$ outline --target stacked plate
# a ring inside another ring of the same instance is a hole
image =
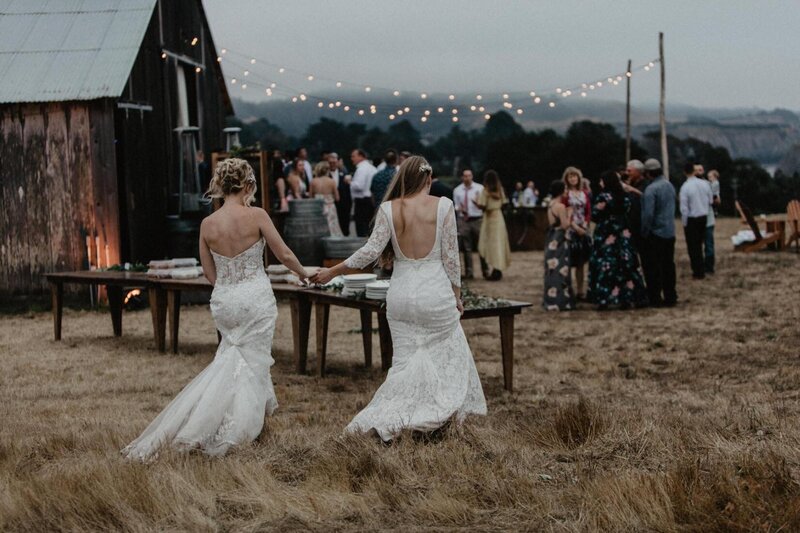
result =
[[[266,269],[269,278],[272,283],[282,283],[286,282],[286,276],[291,275],[290,270],[282,264],[268,265]]]
[[[351,274],[342,276],[343,280],[343,285],[342,296],[353,296],[366,291],[366,286],[370,283],[374,282],[377,278],[377,275],[373,274]]]
[[[381,280],[368,283],[366,286],[366,298],[374,300],[385,300],[390,284],[388,280]]]

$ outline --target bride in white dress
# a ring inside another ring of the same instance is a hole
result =
[[[472,354],[461,326],[460,271],[455,215],[452,200],[430,196],[432,169],[424,158],[413,155],[401,164],[377,213],[373,231],[367,243],[343,263],[320,271],[313,280],[323,284],[348,268],[364,268],[380,258],[383,265],[393,261],[393,272],[386,302],[387,316],[394,348],[392,365],[386,379],[365,409],[358,413],[345,430],[353,432],[367,432],[374,429],[383,440],[390,440],[404,429],[433,431],[452,419],[460,423],[469,414],[486,415],[486,403]]]
[[[213,361],[177,395],[136,440],[121,451],[129,459],[147,460],[154,458],[161,447],[167,445],[183,450],[196,449],[213,456],[223,455],[233,446],[253,441],[262,431],[265,414],[271,414],[278,406],[270,375],[272,342],[277,312],[276,302],[263,262],[265,242],[284,264],[304,280],[308,276],[295,256],[285,244],[264,210],[250,207],[256,191],[256,181],[251,167],[245,160],[232,158],[218,163],[207,195],[212,198],[224,198],[224,206],[203,220],[200,231],[200,255],[204,274],[214,287],[210,302],[211,312],[222,338]]]

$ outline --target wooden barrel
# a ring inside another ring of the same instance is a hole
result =
[[[326,218],[323,213],[323,199],[298,199],[289,202],[289,215],[286,219],[284,226],[285,242],[295,254],[304,266],[321,266],[324,258],[324,250],[322,238],[330,235]]]

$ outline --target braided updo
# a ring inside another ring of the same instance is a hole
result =
[[[246,160],[237,158],[230,158],[219,162],[216,167],[207,192],[205,194],[206,198],[215,199],[223,198],[229,195],[238,193],[243,190],[250,188],[251,189],[244,199],[244,203],[247,207],[253,203],[257,189],[256,184],[256,179],[252,167]]]

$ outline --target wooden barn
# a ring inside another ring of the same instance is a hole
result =
[[[142,261],[195,251],[197,228],[206,208],[200,201],[203,185],[194,151],[203,150],[206,154],[224,147],[225,118],[233,113],[201,0],[0,0],[0,294],[33,293],[46,287],[41,275],[45,271],[83,269],[92,266]]]

